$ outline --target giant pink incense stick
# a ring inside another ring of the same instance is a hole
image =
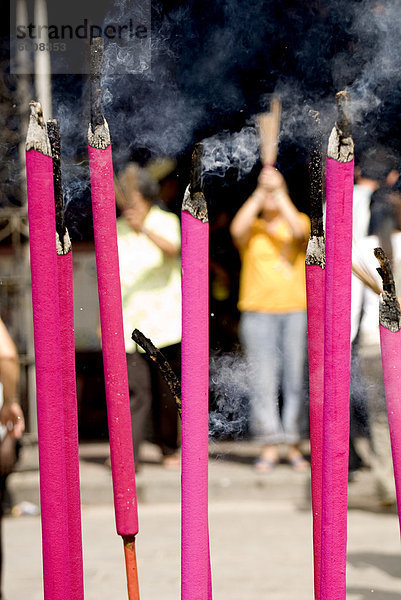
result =
[[[56,216],[56,237],[58,277],[58,291],[60,315],[60,323],[62,367],[62,389],[64,416],[64,438],[67,491],[68,523],[70,558],[71,588],[71,600],[80,600],[84,598],[82,543],[79,464],[78,421],[77,399],[76,392],[74,321],[73,288],[73,273],[72,248],[68,232],[64,220],[64,210],[61,180],[60,134],[58,121],[50,119],[47,123],[47,129],[52,152],[53,162],[54,188]]]
[[[324,323],[325,257],[325,243],[322,206],[323,200],[322,153],[322,142],[319,127],[319,113],[312,113],[314,131],[312,148],[309,166],[310,179],[311,233],[305,260],[308,331],[309,385],[310,423],[312,508],[313,518],[314,581],[315,599],[319,600],[320,596],[321,531],[322,468],[323,405],[324,393]]]
[[[55,245],[56,235],[53,181],[53,167],[50,146],[40,104],[32,101],[30,105],[31,113],[26,144],[26,158],[32,289],[35,355],[40,479],[44,587],[45,600],[71,600],[69,549],[68,514],[64,436],[64,417],[63,410],[60,323],[58,291],[58,271]]]
[[[375,248],[375,255],[379,261],[381,266],[378,270],[383,280],[383,292],[380,298],[379,313],[381,351],[384,383],[390,434],[397,501],[399,520],[401,529],[401,312],[389,261],[381,248]]]
[[[92,71],[92,95],[91,108],[92,116],[88,134],[90,174],[98,286],[106,394],[115,510],[117,532],[124,540],[129,596],[131,598],[139,597],[136,564],[135,545],[135,537],[138,532],[138,523],[136,490],[127,369],[123,329],[122,306],[116,230],[116,214],[111,143],[108,126],[101,111],[101,100],[100,77],[103,47],[103,39],[95,38],[91,45]]]
[[[191,181],[191,194],[187,193],[182,206],[182,395],[182,477],[181,590],[181,599],[186,600],[205,600],[211,596],[211,582],[209,556],[208,525],[208,362],[209,358],[208,307],[208,276],[209,235],[207,205],[201,189],[201,148],[198,144],[194,151]]]
[[[326,181],[327,212],[326,217],[326,255],[325,300],[324,405],[322,471],[322,515],[321,580],[320,599],[325,600],[345,600],[346,592],[347,499],[348,476],[350,365],[350,327],[352,248],[352,205],[354,174],[354,156],[350,125],[344,113],[345,92],[340,92],[337,96],[340,116],[329,138]]]

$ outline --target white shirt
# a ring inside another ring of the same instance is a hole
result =
[[[359,321],[360,323],[360,336],[359,341],[361,346],[374,345],[380,344],[379,325],[379,296],[369,288],[362,283],[355,275],[352,275],[352,284],[351,321],[351,340],[353,341],[358,331]],[[379,241],[377,236],[373,235],[361,239],[356,243],[353,252],[357,259],[361,256],[365,266],[376,280],[380,288],[382,288],[382,281],[376,270],[379,264],[374,254],[374,248],[378,247]],[[393,262],[393,273],[395,281],[397,294],[401,296],[401,232],[394,232],[392,236]]]
[[[152,341],[155,346],[161,348],[181,342],[181,268],[179,255],[172,257],[167,256],[145,233],[136,233],[122,216],[117,221],[117,232],[123,311],[124,335],[126,352],[131,353],[138,349],[131,338],[132,331],[136,328]],[[175,246],[179,252],[181,244],[180,222],[177,216],[154,205],[146,217],[144,225],[146,229],[158,234]]]
[[[363,237],[367,236],[370,220],[370,202],[373,191],[370,187],[356,184],[354,187],[353,196],[353,238],[357,241]]]

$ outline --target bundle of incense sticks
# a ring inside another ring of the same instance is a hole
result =
[[[208,514],[208,383],[209,342],[208,283],[209,230],[207,205],[202,190],[201,177],[202,167],[201,163],[202,151],[201,145],[196,145],[193,155],[190,190],[185,195],[182,207],[182,469],[181,492],[182,503],[181,524],[181,599],[186,600],[211,598],[211,581],[209,555]]]
[[[382,248],[377,248],[373,251],[380,264],[378,271],[383,281],[383,291],[379,303],[379,321],[381,352],[384,384],[391,443],[399,520],[401,530],[401,420],[401,312],[390,264]]]
[[[261,113],[257,118],[257,123],[259,131],[260,141],[260,152],[263,165],[274,165],[276,162],[278,150],[278,141],[281,117],[281,102],[277,97],[273,96],[270,102],[270,112],[266,113]]]
[[[59,275],[56,250],[56,235],[52,153],[40,104],[32,101],[30,107],[31,112],[26,143],[26,161],[32,286],[36,379],[40,481],[44,594],[45,600],[71,600],[71,574],[69,517],[65,446],[63,442],[65,431],[63,401],[63,376],[61,348],[59,290]]]
[[[381,294],[382,289],[378,282],[376,273],[373,273],[370,264],[366,259],[364,255],[358,250],[357,245],[353,242],[352,251],[352,270],[355,275],[368,287],[377,294]]]
[[[347,500],[348,478],[350,362],[352,243],[352,208],[354,173],[354,149],[349,118],[346,113],[347,94],[341,91],[336,97],[339,116],[329,138],[326,175],[326,198],[327,202],[326,227],[325,325],[324,330],[324,390],[322,476],[322,527],[320,597],[326,599],[345,600],[346,594]]]
[[[127,369],[123,330],[122,305],[116,227],[116,213],[111,143],[108,125],[101,110],[101,87],[100,83],[103,51],[103,38],[94,38],[91,42],[91,121],[88,132],[88,146],[97,274],[106,394],[115,513],[117,533],[123,537],[127,576],[128,593],[130,600],[139,598],[139,591],[135,544],[135,537],[138,532],[137,503]]]
[[[73,600],[79,600],[84,598],[80,494],[78,428],[78,417],[76,387],[73,288],[73,272],[72,247],[64,219],[64,209],[61,176],[60,135],[58,120],[48,120],[47,129],[52,152],[56,225],[56,237],[60,323],[62,367],[62,393],[64,417],[64,438],[66,469],[69,547],[70,556],[71,596]]]
[[[324,379],[324,313],[325,291],[325,239],[323,223],[323,179],[322,156],[322,134],[320,128],[319,114],[311,111],[310,118],[313,131],[311,153],[309,164],[311,220],[311,234],[307,249],[305,265],[306,275],[308,338],[309,376],[310,426],[311,461],[311,480],[313,525],[314,579],[315,599],[320,599],[321,528],[322,474],[322,454]]]

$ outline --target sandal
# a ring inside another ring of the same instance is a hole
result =
[[[310,466],[309,462],[301,455],[293,457],[294,458],[288,459],[288,461],[293,470],[299,472],[305,472],[309,470]]]
[[[256,471],[264,473],[268,473],[272,471],[277,465],[277,461],[272,460],[267,458],[262,458],[260,457],[256,459],[255,460],[253,464]]]
[[[179,469],[181,465],[181,454],[178,452],[175,453],[163,456],[162,463],[163,467],[167,469],[173,469],[171,470]]]

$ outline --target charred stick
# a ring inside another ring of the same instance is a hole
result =
[[[380,324],[391,331],[396,332],[400,330],[401,326],[401,314],[400,305],[397,297],[394,279],[390,263],[382,248],[379,247],[374,249],[375,256],[381,265],[377,270],[383,282],[383,294],[380,303],[379,315],[380,319]]]
[[[349,405],[351,344],[350,340],[351,320],[352,226],[352,206],[354,177],[353,142],[346,110],[347,93],[343,92],[337,95],[338,117],[330,135],[327,154],[326,185],[327,210],[326,215],[326,250],[324,356],[324,397],[322,463],[322,505],[320,598],[346,598],[347,495],[348,483]]]
[[[401,396],[399,383],[401,375],[400,361],[401,351],[401,314],[390,263],[382,248],[375,248],[374,253],[380,264],[378,271],[383,280],[383,286],[384,290],[379,300],[379,323],[382,366],[384,387],[391,445],[397,505],[401,507],[401,440],[400,436],[401,428],[401,417],[400,404]],[[399,510],[399,522],[401,528],[401,514]]]
[[[90,59],[90,83],[91,105],[91,122],[92,132],[94,133],[97,126],[103,125],[102,99],[101,78],[103,60],[104,44],[103,38],[99,37],[91,38]]]
[[[343,138],[348,138],[352,136],[352,126],[351,119],[348,113],[349,103],[349,96],[347,91],[341,91],[336,94],[336,100],[338,112],[337,127],[342,133]]]
[[[181,418],[181,385],[179,380],[172,369],[169,363],[160,350],[156,348],[150,339],[144,336],[142,332],[136,329],[132,333],[132,340],[136,343],[144,350],[146,354],[158,367],[172,394],[176,404],[178,412]]]
[[[26,157],[30,255],[31,261],[33,322],[34,328],[38,429],[38,441],[40,460],[41,515],[43,534],[43,565],[44,597],[66,599],[69,595],[71,579],[69,556],[68,490],[67,482],[65,448],[63,441],[65,435],[62,390],[62,369],[57,256],[55,250],[56,236],[51,148],[40,104],[36,102],[30,102],[30,122],[27,134]]]
[[[190,177],[190,184],[185,193],[182,206],[182,211],[190,213],[192,217],[199,220],[204,223],[208,223],[208,212],[207,205],[203,191],[202,167],[203,147],[201,143],[195,144],[195,147],[192,156],[192,161]]]
[[[310,111],[310,117],[312,133],[312,144],[309,165],[309,173],[311,216],[311,233],[307,249],[305,262],[308,338],[309,376],[310,418],[311,470],[311,485],[313,516],[313,541],[315,598],[320,598],[321,531],[322,507],[322,461],[323,429],[324,385],[324,314],[325,292],[325,239],[323,223],[322,139],[318,112]]]
[[[208,294],[209,270],[209,230],[207,204],[202,189],[202,183],[199,176],[201,159],[200,148],[196,147],[192,157],[191,183],[185,194],[181,213],[182,233],[182,368],[181,372],[182,390],[182,457],[181,490],[182,523],[181,534],[181,600],[187,600],[211,598],[211,579],[208,528],[208,417],[209,317]]]
[[[91,188],[100,316],[102,328],[102,343],[105,375],[111,461],[116,522],[117,533],[123,537],[127,578],[128,592],[130,600],[138,600],[139,594],[135,547],[133,541],[138,531],[137,499],[135,483],[135,474],[130,415],[127,369],[123,335],[121,291],[119,277],[112,153],[109,129],[102,112],[101,74],[103,51],[103,39],[93,38],[90,45],[91,55],[91,118],[88,129],[88,151],[91,181]]]
[[[311,135],[312,140],[310,158],[308,166],[310,186],[311,223],[311,235],[318,237],[324,236],[323,217],[323,167],[322,163],[323,145],[323,138],[320,123],[320,116],[318,111],[310,111]]]
[[[102,109],[102,98],[101,77],[103,61],[104,41],[102,37],[96,37],[91,39],[90,50],[90,106],[91,116],[88,134],[88,142],[90,146],[99,149],[106,149],[111,143],[108,125],[104,117]]]
[[[47,130],[52,153],[55,206],[57,242],[57,250],[58,254],[67,254],[71,249],[71,244],[65,223],[64,214],[64,205],[62,188],[61,165],[61,154],[60,131],[59,122],[55,119],[47,120]]]
[[[348,112],[348,107],[349,97],[347,91],[341,91],[336,96],[336,100],[338,111],[338,117],[329,139],[328,148],[328,157],[341,163],[348,163],[352,161],[354,157],[354,145],[352,137],[351,122]]]
[[[71,244],[64,218],[64,208],[62,188],[61,167],[60,128],[57,120],[48,120],[47,128],[52,154],[55,212],[58,281],[60,320],[62,379],[62,401],[64,413],[64,432],[63,441],[65,449],[69,543],[71,582],[71,595],[78,600],[84,597],[83,583],[82,550],[82,541],[79,480],[78,424],[75,369],[74,322],[73,289],[73,270]]]
[[[194,194],[202,191],[202,168],[203,146],[201,143],[197,143],[194,148],[192,156],[191,172],[190,177],[190,181],[191,193]]]

